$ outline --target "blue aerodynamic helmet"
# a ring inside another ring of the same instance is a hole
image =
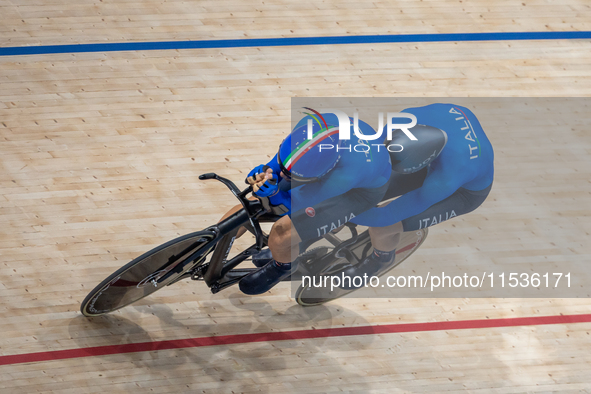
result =
[[[281,143],[277,157],[282,173],[288,178],[302,183],[313,182],[318,180],[332,170],[340,159],[339,146],[339,133],[338,118],[333,114],[323,114],[313,111],[315,113],[306,116],[300,120],[289,135]],[[308,123],[308,119],[312,119],[312,138],[309,140]]]

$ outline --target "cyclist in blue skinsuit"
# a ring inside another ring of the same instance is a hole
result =
[[[493,177],[493,152],[492,147],[474,114],[466,108],[450,104],[433,104],[424,107],[410,108],[402,112],[415,115],[419,124],[410,130],[418,140],[413,141],[400,130],[395,130],[391,139],[383,145],[357,140],[338,140],[338,121],[333,114],[312,114],[301,120],[282,144],[277,156],[265,166],[259,166],[249,173],[250,181],[262,187],[254,194],[280,209],[285,216],[275,223],[269,237],[270,253],[262,253],[258,261],[265,261],[262,257],[272,257],[261,269],[243,278],[240,283],[241,290],[247,294],[262,294],[291,273],[292,250],[296,251],[298,242],[320,237],[349,221],[369,227],[374,253],[346,274],[357,275],[361,272],[372,276],[393,261],[400,232],[425,228],[476,209],[486,198],[491,189]],[[314,139],[307,139],[306,125],[309,117],[314,118]],[[363,134],[374,135],[370,126],[360,121],[360,128]],[[376,208],[377,203],[397,196],[401,196],[383,208]]]

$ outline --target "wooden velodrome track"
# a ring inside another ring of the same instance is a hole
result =
[[[152,50],[0,56],[0,151],[1,155],[0,238],[0,393],[115,393],[388,392],[591,392],[591,302],[584,298],[499,299],[347,299],[312,308],[300,308],[289,295],[289,285],[282,284],[263,296],[247,297],[234,288],[213,296],[202,283],[179,283],[112,315],[88,320],[79,313],[80,302],[92,287],[121,265],[150,248],[179,235],[201,229],[215,221],[236,202],[222,185],[197,181],[198,174],[213,171],[241,183],[247,170],[271,157],[290,125],[290,98],[298,96],[523,97],[590,97],[591,40],[548,40],[419,42],[341,45]],[[588,0],[526,0],[339,2],[287,1],[36,1],[0,0],[0,48],[79,44],[388,34],[591,31],[591,9]],[[589,262],[590,168],[591,134],[585,130],[560,139],[548,130],[540,134],[503,127],[488,131],[496,153],[496,183],[488,200],[475,212],[433,228],[415,260],[452,265],[459,259],[518,261],[534,266],[541,258]],[[180,349],[168,349],[162,341],[194,339]],[[315,338],[315,330],[351,327],[350,335],[334,330]],[[92,346],[109,350],[112,354],[92,356]],[[128,354],[124,344],[144,344]],[[556,112],[568,113],[568,102]],[[248,333],[269,335],[236,337]]]

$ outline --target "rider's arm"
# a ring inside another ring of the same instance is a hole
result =
[[[339,168],[335,168],[328,176],[317,182],[307,184],[291,189],[291,195],[293,204],[292,211],[294,212],[307,207],[313,206],[325,200],[345,193],[355,187],[354,180],[344,171]]]
[[[273,173],[277,175],[281,170],[278,163],[277,154],[267,163],[267,166],[271,167],[273,171]]]

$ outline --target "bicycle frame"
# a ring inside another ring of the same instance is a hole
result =
[[[195,270],[190,270],[181,276],[178,280],[190,277],[195,280],[203,279],[214,294],[239,282],[242,278],[255,270],[251,268],[236,269],[237,266],[248,258],[258,253],[268,243],[268,237],[262,232],[259,222],[274,222],[281,217],[267,212],[260,200],[250,200],[245,197],[252,191],[252,185],[241,192],[233,182],[214,173],[207,173],[198,177],[202,180],[211,179],[218,180],[226,185],[243,205],[243,209],[231,215],[217,224],[205,229],[214,233],[215,237],[211,242],[215,244],[213,253],[209,263],[197,266]],[[351,229],[352,238],[344,242],[339,239],[333,234],[327,234],[324,238],[328,240],[335,248],[331,255],[341,258],[345,258],[358,263],[358,259],[347,249],[358,240],[358,234],[354,224],[349,223],[345,225]],[[255,244],[247,248],[231,259],[226,260],[239,230],[243,226],[257,238]],[[298,270],[305,274],[310,274],[309,267],[299,267]],[[301,245],[302,251],[308,248],[315,240]],[[188,257],[187,261],[191,261],[199,257],[196,255]]]
[[[243,205],[243,209],[231,215],[217,224],[205,229],[215,233],[216,237],[212,241],[215,245],[213,254],[208,264],[199,266],[194,272],[189,272],[178,279],[190,276],[194,279],[202,278],[214,294],[238,282],[255,269],[234,269],[247,258],[258,253],[267,244],[268,238],[262,231],[259,221],[272,222],[276,221],[280,216],[274,215],[267,212],[259,200],[250,200],[245,197],[252,191],[252,185],[241,192],[233,182],[214,173],[209,173],[199,176],[199,180],[215,179],[226,185]],[[256,240],[255,244],[249,247],[228,261],[226,260],[238,232],[242,225],[255,235]],[[190,261],[193,256],[188,259]]]

